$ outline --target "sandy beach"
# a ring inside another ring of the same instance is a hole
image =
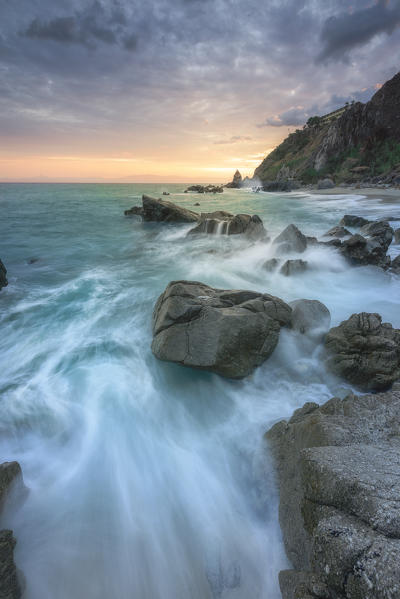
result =
[[[349,186],[347,187],[336,187],[329,189],[304,189],[301,191],[306,191],[314,195],[359,195],[366,196],[374,200],[380,200],[385,203],[400,202],[400,189],[392,187],[390,188],[378,188],[374,187],[366,188],[358,188],[354,186]]]

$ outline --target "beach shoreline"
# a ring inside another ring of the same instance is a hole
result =
[[[302,188],[296,191],[305,192],[314,195],[334,195],[332,196],[342,195],[346,196],[351,195],[356,195],[365,196],[373,200],[379,200],[385,203],[388,202],[400,202],[400,188],[393,187],[387,188],[383,188],[369,187],[361,188],[354,186],[349,186],[347,187],[336,187],[328,189],[316,189]]]

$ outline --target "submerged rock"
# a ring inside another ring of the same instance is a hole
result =
[[[290,302],[289,304],[292,309],[291,322],[291,328],[301,333],[311,337],[319,341],[321,341],[330,328],[331,316],[327,307],[321,302],[317,300],[301,299]]]
[[[152,351],[157,358],[198,369],[208,370],[230,378],[241,378],[248,375],[271,355],[277,345],[281,326],[288,325],[291,317],[291,308],[279,298],[273,296],[252,291],[214,289],[202,283],[190,281],[172,281],[156,303],[153,315],[153,336]]]
[[[18,573],[14,560],[14,550],[16,541],[11,530],[0,530],[0,597],[6,599],[19,599],[22,595],[22,585],[21,583],[22,575]],[[6,500],[10,493],[14,493],[15,501],[21,498],[26,494],[26,489],[23,483],[21,468],[17,462],[6,462],[0,465],[0,509],[2,509]]]
[[[218,211],[210,213],[202,213],[198,225],[189,231],[187,235],[198,234],[221,234],[232,235],[243,234],[252,239],[262,239],[267,237],[267,233],[260,218],[256,215],[239,214],[235,215],[222,211]]]
[[[279,246],[278,249],[279,253],[301,253],[305,251],[307,247],[307,239],[303,234],[294,224],[290,224],[274,239],[273,243]]]
[[[7,275],[7,271],[6,268],[1,260],[0,261],[0,289],[8,285]]]
[[[327,354],[326,361],[327,367],[335,374],[364,390],[383,390],[389,388],[393,382],[400,378],[400,330],[393,328],[389,323],[383,323],[380,314],[361,313],[352,315],[348,320],[344,321],[338,326],[331,329],[326,337],[325,345]]]
[[[391,261],[391,271],[395,273],[396,274],[400,274],[400,255]]]
[[[278,267],[281,262],[281,260],[276,258],[272,258],[263,263],[263,268],[266,270],[270,272],[275,271]]]
[[[126,215],[138,215],[142,216],[143,220],[147,222],[160,222],[183,223],[190,223],[197,222],[201,216],[197,213],[189,210],[183,207],[166,200],[152,198],[146,195],[142,195],[142,207],[136,206],[125,212]]]
[[[280,495],[279,515],[286,552],[294,569],[282,571],[279,578],[283,599],[384,599],[399,597],[400,563],[400,511],[398,499],[400,495],[400,447],[398,441],[398,432],[400,425],[400,391],[358,397],[350,395],[344,399],[333,398],[323,405],[308,403],[294,413],[290,420],[277,423],[266,435],[276,463]]]
[[[370,221],[362,217],[353,215],[344,215],[342,219],[340,220],[339,225],[346,227],[349,227],[358,228],[368,224]]]
[[[291,260],[287,260],[283,265],[280,270],[281,274],[286,276],[290,276],[301,273],[307,270],[308,266],[308,262],[300,259],[293,259]]]

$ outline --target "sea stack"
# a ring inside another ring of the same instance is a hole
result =
[[[242,183],[242,176],[238,169],[236,171],[231,182],[226,185],[226,188],[240,188]]]

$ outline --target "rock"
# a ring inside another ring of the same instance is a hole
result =
[[[137,206],[125,211],[125,215],[138,215],[142,216],[143,220],[147,222],[160,222],[183,223],[190,223],[197,222],[201,216],[197,213],[189,210],[165,200],[152,198],[146,195],[142,195],[142,207]]]
[[[263,191],[272,192],[290,192],[295,189],[299,189],[299,184],[295,181],[291,180],[287,180],[281,179],[282,180],[267,181],[263,181],[262,187]]]
[[[370,221],[362,217],[357,216],[353,215],[344,215],[339,224],[340,225],[345,227],[349,227],[358,228],[363,226],[369,224]]]
[[[270,272],[275,271],[278,267],[281,261],[281,260],[276,258],[272,258],[263,263],[263,268]]]
[[[291,322],[291,328],[303,334],[305,334],[317,340],[318,342],[322,340],[330,328],[331,316],[327,307],[321,302],[317,300],[300,299],[290,302],[289,304],[292,309]]]
[[[241,174],[237,169],[236,171],[231,182],[225,185],[226,188],[240,188],[242,183],[242,178]]]
[[[374,265],[379,266],[385,269],[390,265],[390,257],[386,255],[388,247],[387,240],[387,232],[382,230],[383,236],[372,236],[368,239],[359,234],[352,235],[350,238],[343,241],[340,247],[340,253],[354,265]]]
[[[328,241],[324,242],[319,242],[319,245],[323,245],[329,247],[335,247],[337,248],[342,246],[342,244],[341,240],[337,238],[333,238]]]
[[[391,261],[391,271],[395,273],[396,274],[400,274],[400,256],[399,254],[396,258]]]
[[[193,205],[198,206],[200,206],[200,204],[201,203],[197,202]]]
[[[323,405],[307,404],[295,412],[289,422],[280,422],[271,428],[266,435],[276,463],[280,495],[280,520],[286,552],[295,569],[282,571],[279,578],[283,598],[372,599],[385,599],[399,597],[400,553],[400,509],[398,499],[400,492],[400,448],[398,437],[400,422],[400,391],[358,397],[351,394],[344,399],[333,398]]]
[[[19,579],[16,567],[14,561],[14,550],[16,541],[11,530],[0,530],[0,597],[6,599],[19,599],[22,595],[22,585]],[[17,462],[6,462],[0,465],[0,509],[2,509],[6,500],[10,493],[13,493],[13,500],[14,502],[24,497],[27,491],[23,483],[21,468]]]
[[[249,374],[272,354],[278,342],[280,327],[289,324],[291,316],[291,308],[285,302],[273,296],[252,291],[218,290],[198,282],[184,281],[175,281],[170,283],[157,301],[153,314],[153,336],[152,351],[157,358],[198,369],[208,370],[230,378],[242,378]]]
[[[202,213],[198,225],[189,231],[187,235],[196,234],[221,234],[232,235],[243,234],[252,239],[263,239],[267,237],[267,233],[260,218],[256,215],[251,215],[243,214],[233,215],[227,212],[220,211],[209,213]]]
[[[386,252],[389,247],[392,241],[394,232],[392,228],[387,221],[374,221],[363,226],[360,230],[360,234],[366,237],[371,238],[378,238],[384,247]]]
[[[332,179],[326,178],[324,179],[319,181],[317,187],[317,188],[321,190],[334,188],[335,186],[334,181],[333,183]]]
[[[162,195],[167,196],[171,195],[170,194],[169,192],[165,191],[164,191]]]
[[[143,217],[144,215],[143,207],[137,206],[133,206],[133,207],[129,209],[124,211],[124,215],[127,216],[139,216]]]
[[[294,224],[291,224],[283,230],[274,240],[273,243],[276,245],[280,245],[278,249],[279,253],[300,253],[304,252],[307,247],[307,239],[302,233]]]
[[[395,230],[394,231],[394,244],[398,245],[399,243],[400,245],[400,228],[399,228]]]
[[[7,271],[6,268],[1,260],[0,261],[0,289],[8,285],[7,275]]]
[[[352,235],[350,231],[348,231],[345,227],[341,226],[334,226],[326,232],[323,236],[326,237],[328,236],[333,237],[340,238]]]
[[[338,326],[331,329],[326,337],[325,345],[327,354],[326,365],[333,373],[343,378],[350,383],[357,386],[361,389],[378,391],[389,388],[393,382],[400,378],[400,330],[395,329],[388,323],[382,324],[382,319],[379,314],[361,313],[352,315],[348,320],[344,321]]]
[[[290,260],[287,260],[283,265],[280,270],[281,274],[288,276],[301,273],[308,269],[307,268],[308,262],[300,259],[294,259]]]
[[[201,193],[223,193],[223,186],[213,185],[209,185],[205,186],[201,185],[194,185],[187,188],[184,193],[192,192]]]

